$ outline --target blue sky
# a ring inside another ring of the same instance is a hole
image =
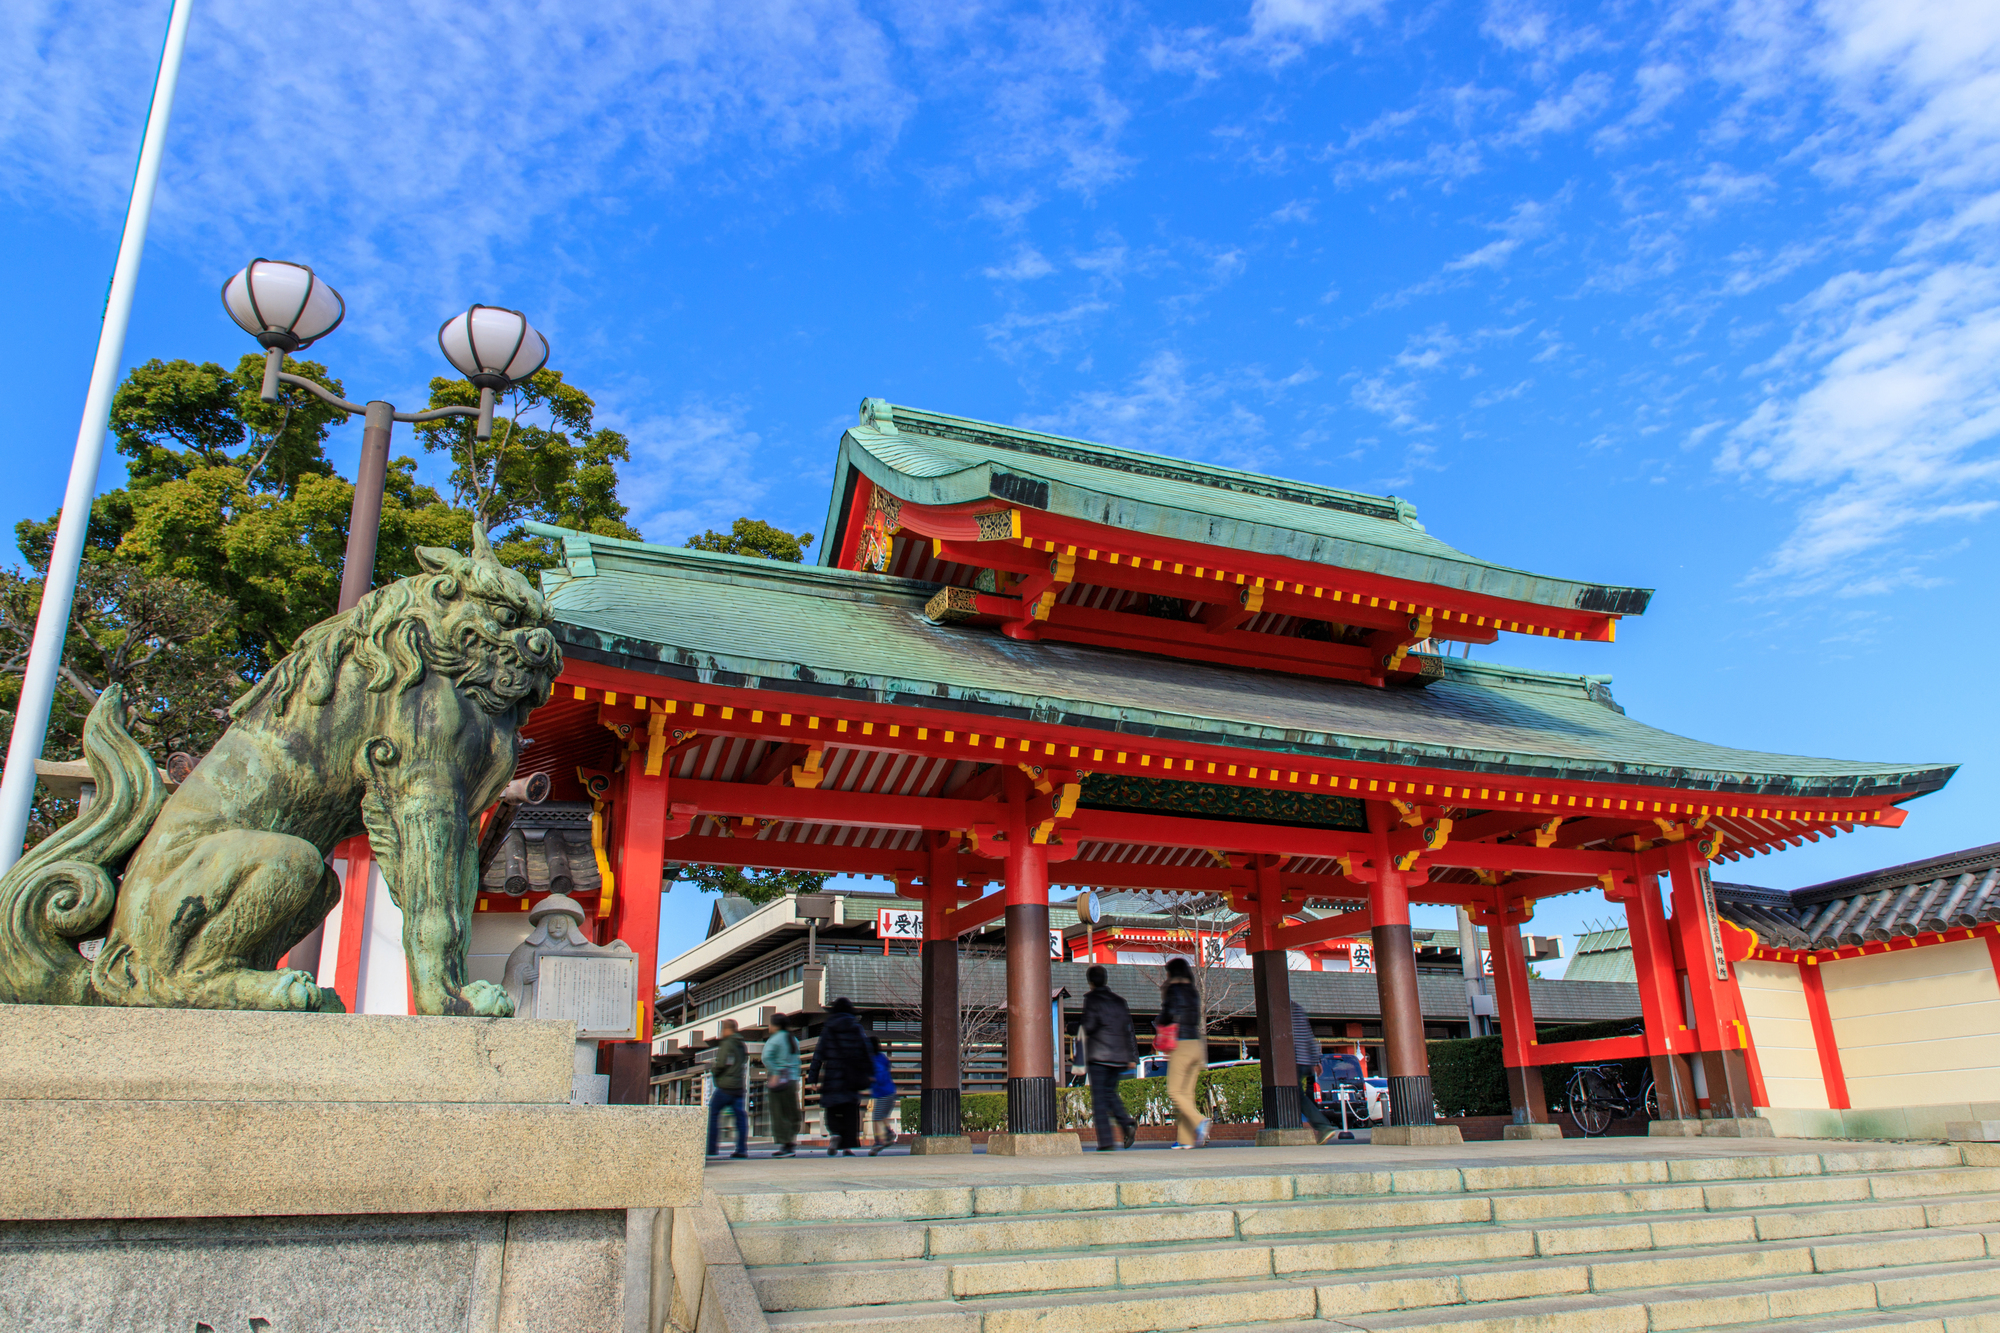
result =
[[[348,323],[315,350],[357,395],[413,403],[440,369],[435,325],[473,300],[521,306],[548,332],[561,367],[635,443],[623,493],[646,536],[672,542],[743,513],[818,532],[837,436],[864,395],[1410,498],[1431,531],[1484,558],[1571,577],[1657,587],[1653,610],[1611,645],[1505,644],[1496,658],[1614,676],[1619,701],[1656,726],[1751,748],[1968,766],[1898,832],[1868,832],[1726,869],[1724,876],[1786,887],[1993,840],[1995,461],[2000,421],[2000,6],[1929,0],[1603,4],[1269,0],[1201,5],[780,0],[551,6],[369,2],[329,8],[199,0],[127,357],[234,358],[250,348],[215,299],[220,281],[255,254],[311,262],[348,297]],[[12,517],[52,513],[60,497],[166,5],[18,0],[0,10],[0,349],[11,372]],[[1568,933],[1604,905],[1583,896],[1544,903],[1535,930]],[[697,930],[708,903],[673,894],[671,930]]]

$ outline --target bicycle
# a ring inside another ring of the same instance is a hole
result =
[[[1626,1086],[1621,1068],[1613,1063],[1575,1066],[1566,1090],[1569,1114],[1579,1130],[1586,1137],[1604,1135],[1614,1120],[1642,1115],[1656,1120],[1659,1116],[1657,1090],[1650,1070],[1645,1074],[1636,1098]]]

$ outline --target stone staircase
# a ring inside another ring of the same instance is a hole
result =
[[[1477,1166],[721,1195],[719,1199],[772,1330],[789,1333],[1148,1333],[1154,1330],[1401,1330],[1430,1333],[1651,1333],[1655,1330],[1928,1330],[1934,1333],[2000,1333],[2000,1145],[1884,1145],[1813,1152]]]

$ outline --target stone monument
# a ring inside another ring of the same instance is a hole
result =
[[[639,1034],[639,984],[637,955],[622,941],[597,946],[580,933],[586,915],[581,905],[563,893],[551,893],[528,914],[532,933],[508,957],[502,984],[518,1015],[541,1020],[574,1022],[577,1033],[572,1101],[603,1105],[608,1099],[609,1076],[595,1072],[599,1040],[634,1040]]]

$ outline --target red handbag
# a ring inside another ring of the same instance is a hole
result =
[[[1153,1046],[1155,1052],[1164,1054],[1173,1051],[1178,1043],[1177,1024],[1163,1024],[1156,1027]]]

